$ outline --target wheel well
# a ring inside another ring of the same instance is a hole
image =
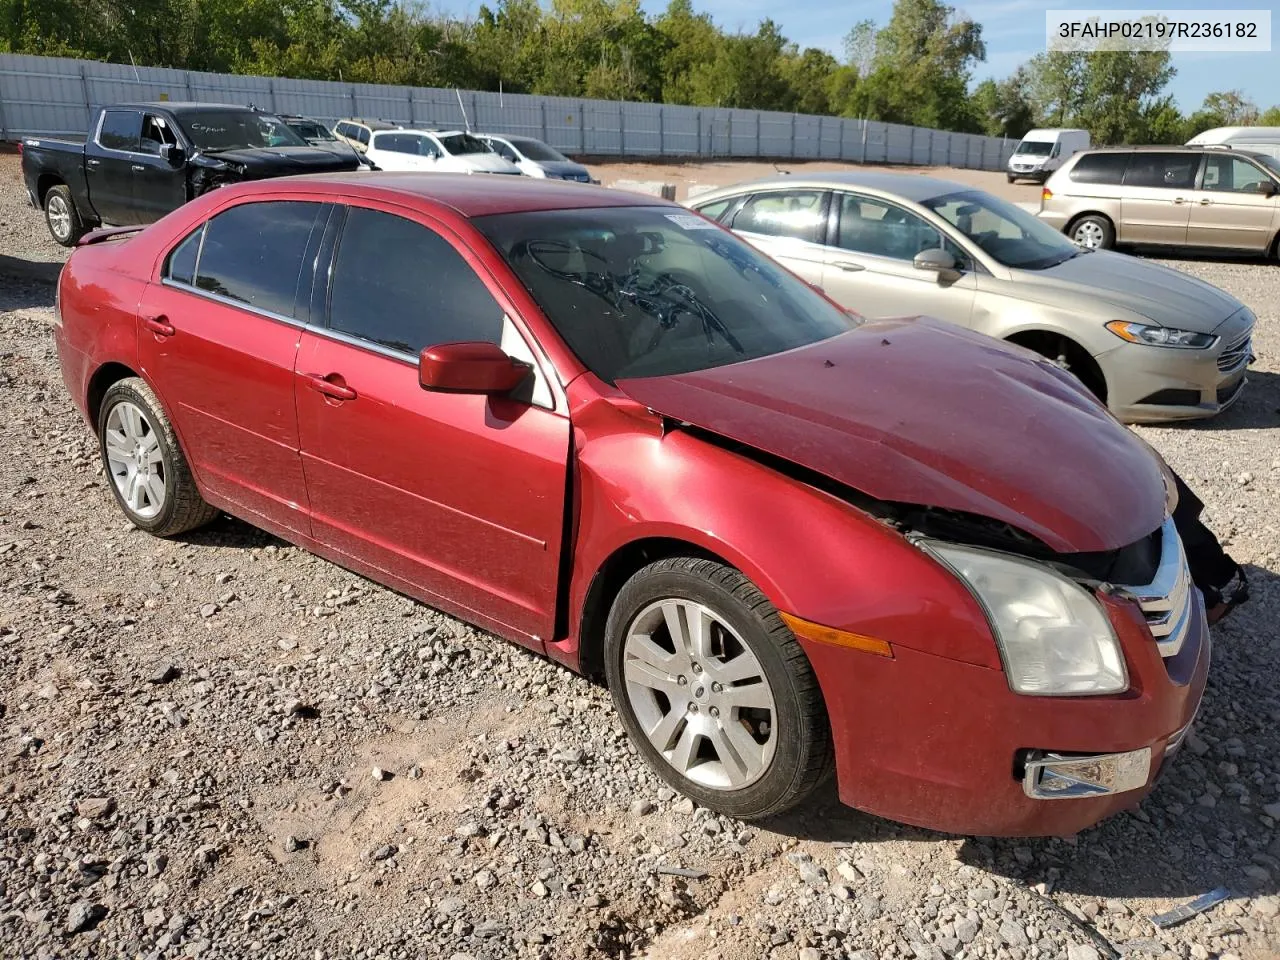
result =
[[[90,421],[96,430],[101,403],[108,389],[115,383],[124,379],[137,376],[135,372],[122,363],[109,362],[98,368],[91,377],[86,398],[86,407]]]
[[[1064,356],[1074,375],[1105,405],[1107,398],[1107,386],[1105,377],[1099,365],[1085,348],[1063,334],[1034,330],[1015,333],[1006,338],[1008,342],[1021,346],[1052,360]]]
[[[40,206],[43,208],[45,197],[50,189],[57,185],[61,185],[65,182],[61,178],[54,174],[44,174],[39,177],[37,183],[37,200]]]
[[[1115,229],[1115,223],[1108,215],[1099,211],[1085,211],[1071,218],[1064,229],[1063,233],[1069,233],[1079,221],[1087,217],[1097,217],[1105,221],[1112,226],[1113,233]]]
[[[689,542],[671,538],[648,538],[626,544],[608,557],[592,579],[584,605],[579,632],[579,669],[584,675],[598,680],[604,676],[604,636],[607,619],[614,600],[621,589],[635,573],[652,562],[672,556],[688,556],[706,558],[732,567],[726,560]]]

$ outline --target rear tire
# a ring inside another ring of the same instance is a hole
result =
[[[158,400],[141,378],[128,378],[117,382],[107,389],[102,401],[98,418],[99,447],[110,488],[124,514],[134,526],[156,536],[169,537],[197,528],[216,518],[220,512],[205,502],[198,491],[188,463]]]
[[[47,226],[53,239],[62,246],[73,247],[87,231],[77,211],[69,188],[62,183],[50,188],[45,194],[44,205]]]
[[[662,779],[706,808],[743,820],[778,815],[800,803],[829,776],[833,763],[829,721],[819,687],[805,653],[768,599],[741,572],[709,559],[674,557],[648,564],[624,585],[613,603],[606,625],[605,667],[608,684],[628,734]]]
[[[1066,232],[1073,241],[1089,249],[1098,249],[1109,250],[1115,246],[1115,230],[1110,220],[1104,216],[1096,214],[1089,214],[1072,221]]]

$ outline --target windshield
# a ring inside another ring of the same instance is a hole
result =
[[[439,138],[445,149],[451,155],[483,154],[491,152],[489,146],[479,139],[469,134],[455,134]]]
[[[305,142],[279,118],[269,114],[240,110],[211,110],[185,111],[176,116],[179,123],[197,149],[208,151],[229,150],[258,147],[306,146]]]
[[[522,154],[529,160],[538,161],[565,162],[568,158],[549,146],[537,140],[512,139],[508,141]]]
[[[1254,159],[1261,163],[1272,173],[1280,176],[1280,159],[1269,155],[1254,155]]]
[[[1024,141],[1020,142],[1015,151],[1015,155],[1045,157],[1049,156],[1052,150],[1053,143],[1045,141]]]
[[[994,259],[1005,266],[1023,269],[1045,269],[1081,254],[1083,249],[1037,218],[1014,205],[979,191],[965,191],[926,200],[922,203],[956,228]]]
[[[618,207],[504,214],[472,220],[499,250],[571,349],[592,372],[610,383],[622,378],[673,375],[745,361],[821,341],[854,328],[858,321],[744,242],[697,215],[669,207]]]
[[[302,138],[310,140],[333,141],[337,138],[326,128],[319,123],[307,121],[300,121],[289,124],[290,128]]]

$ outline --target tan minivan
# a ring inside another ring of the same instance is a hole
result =
[[[1280,225],[1280,160],[1263,154],[1218,147],[1125,148],[1088,151],[1072,157],[1050,177],[1043,190],[1039,217],[1087,248],[1110,248],[1117,244],[1128,244],[1238,250],[1276,256]]]

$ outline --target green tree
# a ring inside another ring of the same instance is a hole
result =
[[[1258,119],[1258,124],[1265,126],[1280,126],[1280,106],[1272,106],[1262,113]]]
[[[1027,80],[1025,70],[1020,67],[1012,76],[998,82],[991,79],[984,80],[974,91],[972,100],[975,112],[987,135],[1019,139],[1035,125],[1035,112],[1027,92]]]
[[[1144,141],[1147,136],[1147,118],[1175,72],[1166,51],[1140,51],[1070,52],[1051,51],[1035,56],[1027,66],[1028,88],[1037,110],[1039,122],[1046,126],[1086,128],[1095,143],[1106,144]]]

